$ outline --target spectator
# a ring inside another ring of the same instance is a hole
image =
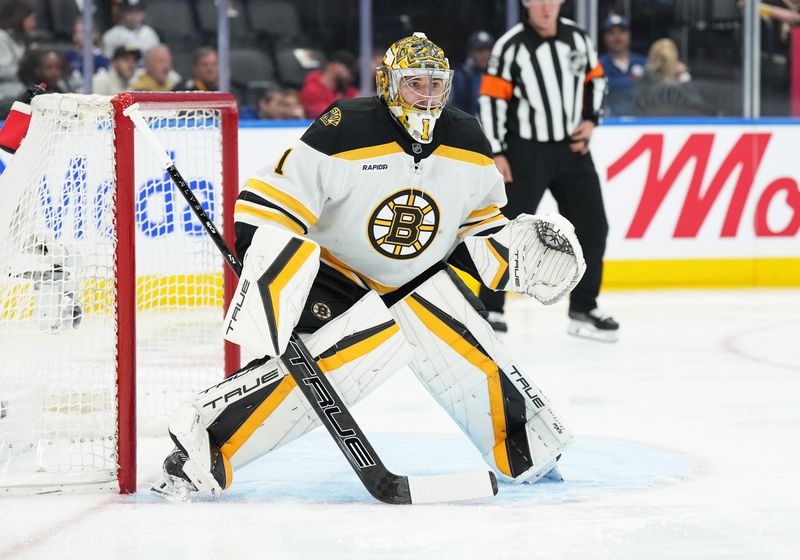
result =
[[[94,75],[92,83],[93,92],[102,95],[115,95],[118,93],[132,89],[131,84],[132,78],[138,66],[141,56],[141,52],[137,49],[131,46],[123,45],[115,49],[111,62],[111,67],[107,70],[102,70]]]
[[[800,9],[796,2],[787,5],[791,8],[785,8],[771,5],[759,2],[759,13],[762,18],[771,18],[788,25],[800,25],[800,13],[796,10]],[[738,4],[741,10],[744,6],[744,0],[738,0]]]
[[[301,100],[299,92],[295,89],[289,88],[284,91],[284,104],[285,104],[284,119],[291,120],[305,119],[305,112]]]
[[[646,63],[646,69],[648,77],[660,82],[673,83],[686,83],[691,81],[691,77],[685,65],[679,59],[677,47],[673,40],[667,38],[663,38],[655,41],[650,47]]]
[[[69,71],[68,81],[74,91],[80,90],[83,82],[83,45],[84,37],[82,16],[79,16],[74,22],[72,38],[73,44],[73,48],[65,53],[65,57]],[[103,54],[98,45],[99,41],[99,35],[96,30],[93,30],[93,47],[94,69],[95,73],[101,70],[108,70],[110,63],[108,58]]]
[[[644,77],[637,82],[633,92],[634,114],[646,116],[692,116],[714,114],[704,101],[700,93],[691,82],[691,77],[685,65],[679,60],[677,47],[671,39],[664,38],[654,42],[649,49]]]
[[[636,81],[644,75],[646,62],[646,58],[642,54],[631,52],[630,47],[631,41],[630,24],[627,18],[613,14],[602,25],[602,39],[607,52],[599,57],[605,74],[608,79],[608,92],[605,105],[605,114],[614,116],[629,115],[633,114],[633,88]]]
[[[450,103],[469,114],[477,116],[479,112],[478,100],[481,81],[489,60],[494,39],[487,31],[478,31],[470,36],[468,40],[468,51],[467,60],[454,71]]]
[[[359,91],[353,86],[355,75],[354,69],[355,63],[355,57],[347,51],[336,51],[329,59],[322,70],[312,72],[307,75],[300,92],[300,97],[307,118],[317,118],[331,104],[338,99],[355,97]]]
[[[132,89],[138,91],[172,91],[180,77],[172,70],[172,57],[171,52],[168,46],[162,44],[152,48],[145,54],[144,70],[135,77],[132,85]]]
[[[254,118],[271,120],[282,119],[284,118],[285,91],[278,87],[266,88],[259,98],[257,104],[257,112]]]
[[[151,49],[159,45],[160,41],[156,32],[149,26],[144,23],[146,12],[145,0],[123,0],[119,6],[119,23],[110,29],[103,35],[102,42],[103,52],[110,57],[118,46],[129,45],[146,54]]]
[[[0,8],[0,97],[7,98],[15,98],[23,92],[27,86],[23,86],[18,80],[17,74],[20,62],[25,52],[26,46],[37,23],[35,12],[29,4],[22,0],[6,0]]]
[[[305,119],[305,113],[302,106],[298,92],[294,89],[283,89],[279,87],[270,87],[263,91],[258,100],[256,109],[244,107],[240,110],[240,119],[292,120]]]
[[[175,89],[177,91],[219,91],[219,74],[218,57],[216,52],[213,48],[207,47],[202,47],[194,51],[192,66],[192,77],[179,84]]]
[[[67,93],[72,91],[65,78],[66,72],[66,63],[63,57],[53,50],[29,50],[20,61],[18,69],[18,78],[20,82],[20,87],[24,89],[24,84],[33,84],[44,83],[48,93]]]

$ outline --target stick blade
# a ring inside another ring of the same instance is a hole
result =
[[[409,476],[408,480],[411,497],[411,503],[416,504],[448,502],[488,498],[497,494],[498,490],[496,478],[493,472],[487,471],[472,471],[474,472],[428,476]]]

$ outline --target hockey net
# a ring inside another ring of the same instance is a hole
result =
[[[223,344],[221,332],[225,303],[234,283],[217,251],[146,144],[138,139],[129,120],[121,115],[118,97],[52,94],[35,97],[29,133],[0,178],[0,489],[50,490],[89,486],[135,492],[137,413],[140,434],[163,429],[172,410],[182,400],[222,378],[239,364],[236,349]],[[237,190],[236,107],[228,94],[133,94],[150,126],[170,153],[214,222],[232,239],[232,210]]]

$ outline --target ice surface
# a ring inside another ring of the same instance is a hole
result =
[[[565,304],[547,307],[517,297],[509,302],[510,334],[504,338],[525,369],[553,401],[578,438],[560,462],[566,482],[516,486],[501,484],[498,497],[478,502],[427,506],[386,506],[369,498],[326,433],[318,431],[236,472],[232,489],[220,500],[200,499],[188,504],[170,504],[146,492],[170,444],[164,439],[145,438],[140,451],[140,493],[134,496],[82,495],[0,497],[0,559],[128,559],[381,558],[739,559],[800,559],[800,290],[750,291],[609,293],[602,296],[603,308],[623,323],[619,344],[606,344],[567,337]],[[390,469],[401,474],[431,474],[480,468],[484,464],[471,445],[408,372],[400,372],[354,411]]]

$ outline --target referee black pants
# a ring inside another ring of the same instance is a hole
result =
[[[596,299],[599,294],[608,227],[599,180],[590,154],[583,154],[571,152],[569,142],[543,143],[511,137],[507,139],[507,155],[514,180],[506,185],[508,203],[502,210],[507,218],[512,219],[523,213],[534,215],[546,189],[550,190],[558,205],[559,212],[573,224],[584,254],[587,267],[585,274],[571,294],[569,307],[571,311],[587,312],[597,307]],[[504,292],[494,292],[481,285],[480,297],[488,311],[502,312],[505,296]]]

